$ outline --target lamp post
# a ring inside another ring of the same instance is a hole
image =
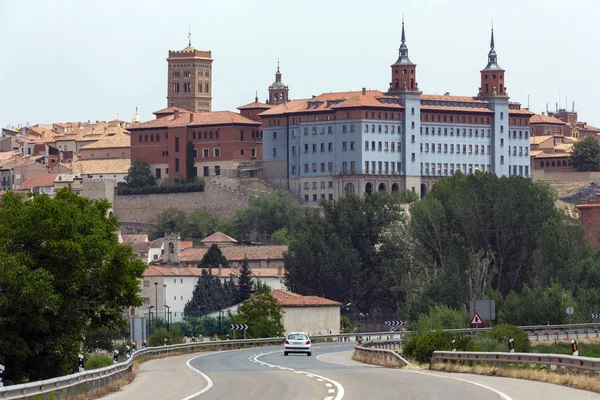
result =
[[[157,294],[158,282],[154,282],[155,288],[155,301],[156,315],[158,318],[158,298]]]
[[[152,331],[152,316],[151,309],[152,309],[155,307],[152,305],[151,304],[148,308],[149,327],[148,332],[148,337],[151,335]]]
[[[167,323],[167,331],[170,331],[170,327],[169,323],[170,317],[170,309],[171,307],[165,304],[164,307],[166,309]]]

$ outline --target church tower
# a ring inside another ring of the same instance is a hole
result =
[[[212,64],[211,51],[197,50],[191,44],[191,33],[188,36],[188,46],[180,51],[169,51],[169,57],[167,58],[168,68],[167,107],[175,106],[193,112],[210,112],[212,108]]]
[[[282,75],[280,71],[279,64],[279,60],[278,62],[277,71],[275,75],[275,82],[269,86],[269,100],[267,104],[271,105],[275,105],[289,101],[288,95],[289,89],[281,80]]]
[[[408,52],[408,48],[406,44],[406,38],[405,34],[404,21],[402,21],[402,28],[401,45],[399,49],[399,59],[391,66],[392,72],[392,79],[390,83],[389,93],[391,94],[406,91],[418,91],[418,87],[416,79],[416,65],[409,59]]]
[[[507,96],[506,89],[504,82],[504,75],[505,71],[497,64],[497,55],[495,51],[494,34],[492,27],[491,35],[490,50],[488,54],[488,64],[481,72],[481,86],[479,90],[479,97],[500,96]]]

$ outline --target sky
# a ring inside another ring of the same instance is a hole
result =
[[[480,70],[486,66],[493,20],[498,61],[505,70],[506,88],[510,98],[537,113],[550,109],[575,107],[580,120],[600,127],[600,81],[598,77],[600,54],[597,49],[600,0],[506,0],[491,2],[476,0],[320,0],[287,1],[283,0],[172,0],[168,1],[146,0],[0,0],[0,127],[58,122],[120,119],[130,121],[137,106],[142,120],[154,119],[152,112],[167,106],[167,58],[169,50],[180,50],[187,46],[189,23],[192,45],[198,49],[211,50],[213,58],[213,111],[229,110],[254,101],[255,91],[264,103],[279,60],[283,82],[289,86],[291,100],[329,92],[368,89],[387,90],[391,77],[390,65],[397,60],[403,13],[410,58],[417,66],[417,81],[421,90],[428,94],[476,95],[480,82]]]

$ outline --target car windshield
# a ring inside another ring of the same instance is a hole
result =
[[[288,340],[306,340],[308,339],[307,335],[303,334],[291,334],[289,335],[288,336]]]

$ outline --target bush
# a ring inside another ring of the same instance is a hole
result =
[[[167,345],[177,344],[184,343],[185,339],[178,326],[173,326],[170,332],[163,328],[156,329],[149,338],[149,344],[151,347],[164,346],[165,344],[165,339],[167,339]]]
[[[430,308],[428,314],[420,314],[417,322],[411,326],[412,330],[423,332],[425,331],[445,329],[463,329],[468,326],[469,320],[468,312],[453,309],[445,305],[436,305]]]
[[[503,344],[505,351],[508,351],[508,342],[512,337],[514,340],[516,352],[530,352],[531,348],[531,343],[527,334],[525,331],[515,326],[507,324],[500,324],[493,327],[491,331],[485,333],[485,337],[489,338],[500,344]]]
[[[117,187],[117,193],[120,195],[134,195],[145,194],[168,193],[200,192],[203,192],[205,187],[204,179],[198,178],[187,180],[176,180],[172,182],[165,180],[159,185],[146,186],[142,187],[130,187],[124,183],[119,183]]]
[[[452,340],[456,340],[457,351],[467,351],[471,349],[471,337],[463,334],[456,334],[451,332],[438,330],[438,331],[427,332],[414,335],[416,338],[414,345],[409,342],[409,347],[412,351],[412,357],[420,362],[430,362],[433,351],[446,350],[452,350]]]
[[[84,354],[84,366],[86,371],[87,371],[104,367],[109,366],[113,364],[113,359],[112,357],[99,354]]]
[[[507,344],[502,344],[491,338],[479,334],[472,337],[471,342],[471,346],[470,351],[489,352],[507,352]]]

